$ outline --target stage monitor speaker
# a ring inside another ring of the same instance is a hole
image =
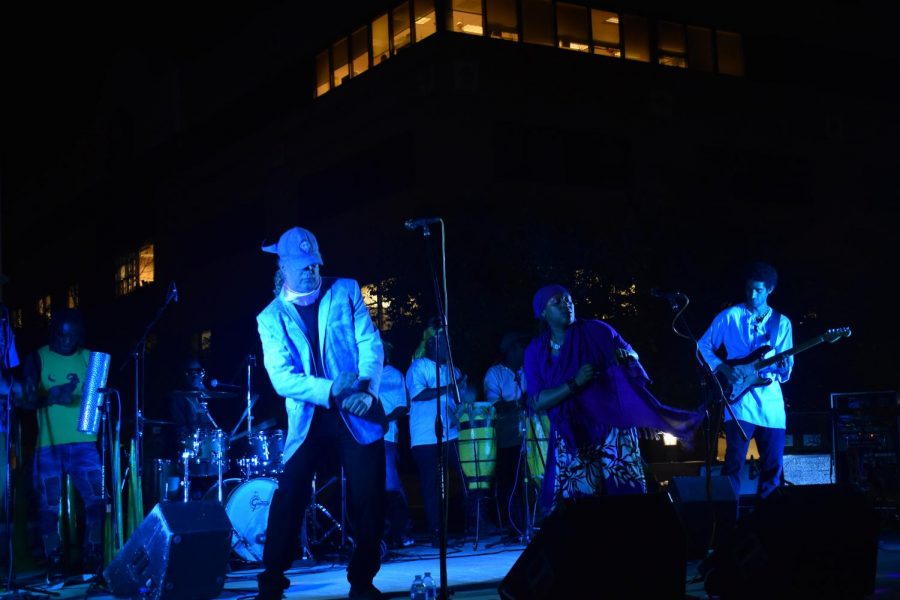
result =
[[[157,504],[106,568],[103,574],[114,597],[145,598],[155,600],[199,600],[216,598],[223,590],[232,534],[232,526],[223,506],[215,502],[194,501],[190,502],[169,502]]]
[[[710,477],[710,489],[707,493],[707,476],[677,476],[670,479],[669,490],[687,535],[687,559],[705,558],[708,552],[733,531],[736,526],[738,511],[738,496],[730,479],[726,476],[716,475]]]
[[[716,550],[704,565],[706,592],[723,599],[766,598],[822,598],[861,599],[874,592],[879,534],[878,518],[871,498],[856,486],[830,485],[782,486],[759,503],[754,511],[740,523],[731,543]]]
[[[667,493],[622,496],[590,497],[563,504],[545,519],[540,529],[508,572],[498,589],[500,597],[506,600],[536,600],[585,597],[624,598],[684,599],[686,578],[685,533]]]

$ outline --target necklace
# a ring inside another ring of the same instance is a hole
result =
[[[554,339],[550,338],[550,346],[553,351],[559,351],[562,345],[562,343],[558,343],[553,340]]]

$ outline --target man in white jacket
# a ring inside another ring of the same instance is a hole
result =
[[[347,570],[351,598],[381,598],[381,594],[372,582],[380,567],[380,546],[384,520],[385,453],[383,439],[385,431],[384,411],[378,397],[383,361],[382,342],[364,303],[358,283],[350,279],[320,277],[319,268],[323,263],[315,236],[305,228],[293,227],[282,235],[277,244],[262,247],[263,251],[278,254],[277,297],[256,317],[266,368],[275,391],[285,398],[289,429],[283,451],[284,469],[270,507],[263,557],[264,569],[258,576],[259,588],[258,600],[280,600],[290,583],[283,573],[290,567],[296,551],[304,513],[310,501],[312,479],[321,459],[336,452],[346,474],[350,531],[355,543]]]

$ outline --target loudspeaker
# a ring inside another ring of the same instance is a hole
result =
[[[609,598],[684,598],[686,576],[685,533],[669,496],[663,493],[623,496],[591,497],[562,503],[543,522],[541,528],[508,572],[498,589],[501,598],[508,600],[527,600],[590,597],[600,593]]]
[[[754,511],[740,523],[732,540],[712,553],[702,570],[706,572],[705,586],[708,594],[726,599],[761,598],[862,598],[874,592],[879,532],[878,520],[872,499],[855,486],[829,485],[782,486],[759,503]]]
[[[232,534],[232,526],[223,506],[215,502],[194,501],[190,502],[170,502],[157,504],[103,572],[113,596],[131,598],[138,597],[156,600],[196,600],[216,598],[223,589]]]
[[[709,550],[717,546],[736,527],[738,511],[738,497],[730,479],[725,476],[715,475],[710,477],[710,488],[708,494],[706,484],[706,476],[677,476],[670,479],[669,490],[687,536],[687,559],[705,558]]]
[[[747,459],[742,468],[740,475],[740,487],[737,491],[739,496],[756,496],[758,489],[758,480],[759,474],[758,459]],[[710,470],[713,477],[721,476],[721,472],[723,465],[720,463],[713,463]],[[706,472],[706,466],[701,464],[699,475],[705,476]]]

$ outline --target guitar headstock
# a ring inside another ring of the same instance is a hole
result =
[[[851,333],[851,329],[848,327],[844,327],[840,328],[836,328],[827,330],[823,336],[824,340],[828,342],[828,343],[832,343],[842,338],[846,337],[850,337]]]

